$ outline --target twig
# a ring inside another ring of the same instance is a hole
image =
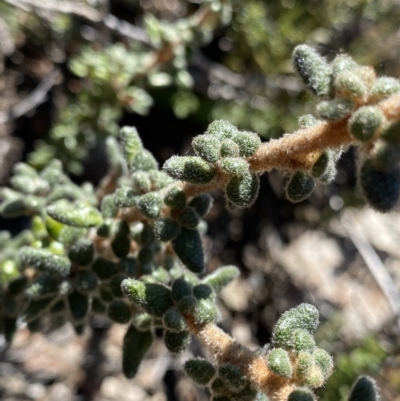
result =
[[[31,93],[27,98],[23,100],[19,103],[11,108],[11,110],[6,113],[0,113],[0,124],[3,124],[9,121],[17,118],[25,114],[39,105],[45,101],[47,93],[51,89],[55,82],[58,74],[58,70],[53,69],[40,83]]]
[[[391,277],[388,273],[384,265],[374,249],[363,234],[356,220],[352,217],[350,213],[345,214],[347,215],[342,215],[341,219],[341,223],[346,231],[350,239],[353,243],[362,257],[368,269],[374,278],[376,282],[386,297],[393,311],[397,317],[400,315],[400,294]]]

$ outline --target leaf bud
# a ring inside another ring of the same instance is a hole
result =
[[[232,281],[239,276],[240,272],[236,266],[231,266],[230,265],[219,268],[212,273],[206,276],[202,281],[203,283],[208,285],[212,287],[216,294],[219,294],[223,288],[224,288]]]
[[[159,190],[173,183],[173,179],[166,173],[164,171],[154,170],[148,170],[148,175],[150,179],[152,184],[152,188],[155,190]]]
[[[310,353],[306,352],[300,352],[298,355],[297,360],[296,371],[296,375],[302,378],[306,376],[313,365],[314,361],[313,357]]]
[[[368,159],[364,163],[361,168],[359,177],[362,190],[365,197],[368,202],[372,207],[381,212],[387,212],[394,208],[398,200],[400,192],[400,170],[399,166],[388,172],[379,171],[374,165],[373,160]]]
[[[191,271],[195,273],[200,273],[204,271],[204,261],[203,250],[201,240],[199,233],[195,230],[191,230],[186,228],[182,228],[176,237],[172,241],[172,246],[174,251],[184,265]]]
[[[37,249],[30,247],[22,247],[19,252],[19,255],[25,265],[28,265],[38,269],[60,274],[62,276],[66,276],[70,273],[71,263],[68,258],[61,256],[57,256],[46,250],[42,249]]]
[[[188,346],[190,342],[191,338],[190,333],[187,331],[176,332],[165,330],[164,335],[164,341],[167,348],[170,352],[176,354],[184,351]]]
[[[369,95],[372,101],[377,102],[392,95],[392,94],[400,92],[400,80],[390,77],[383,76],[377,78],[371,88]]]
[[[314,178],[318,178],[324,175],[329,167],[333,162],[333,160],[332,155],[330,150],[325,150],[327,151],[322,152],[312,167],[311,173]]]
[[[147,217],[151,219],[156,219],[160,214],[162,206],[162,199],[158,194],[154,192],[150,192],[140,197],[137,206],[141,213],[142,213]]]
[[[241,371],[239,367],[229,363],[223,363],[218,368],[218,372],[219,376],[224,382],[228,389],[233,392],[237,392],[241,390],[246,386],[247,382],[246,378]]]
[[[83,320],[87,315],[89,311],[90,307],[90,301],[87,295],[82,294],[76,291],[74,291],[68,295],[67,301],[71,315],[75,322],[79,322]]]
[[[128,378],[133,378],[136,374],[138,370],[140,364],[144,356],[150,347],[153,341],[153,337],[150,331],[139,331],[135,326],[131,325],[130,326],[125,334],[123,341],[122,363],[123,371],[124,375]]]
[[[173,239],[178,233],[179,231],[179,226],[178,224],[175,220],[168,218],[157,220],[154,226],[154,232],[155,234],[157,239],[161,241],[169,241]]]
[[[190,201],[189,206],[195,209],[197,213],[200,217],[202,217],[207,214],[208,211],[212,205],[213,198],[208,194],[206,192],[195,197]]]
[[[290,378],[292,375],[292,366],[289,357],[288,352],[280,348],[276,348],[269,351],[267,357],[267,364],[270,369],[276,374],[285,378]]]
[[[199,300],[203,299],[214,300],[216,295],[213,289],[210,285],[202,283],[198,284],[193,287],[193,295]]]
[[[286,195],[289,200],[294,203],[300,202],[309,197],[314,189],[316,184],[314,179],[308,175],[306,171],[296,171],[290,179],[287,184],[286,189]]]
[[[76,227],[86,228],[95,227],[101,225],[103,221],[101,213],[96,209],[92,207],[80,205],[75,205],[69,204],[61,202],[47,206],[46,210],[47,214],[55,220],[60,222],[69,226]]]
[[[300,129],[303,129],[314,126],[315,125],[319,122],[313,115],[309,114],[301,116],[298,119],[298,124]]]
[[[97,257],[92,266],[92,269],[101,280],[106,280],[110,278],[114,275],[118,273],[118,270],[115,263],[106,259],[102,257]]]
[[[178,217],[178,223],[183,227],[193,230],[198,226],[200,219],[200,218],[195,209],[191,207],[187,207],[181,211]]]
[[[121,324],[125,324],[129,322],[131,318],[132,314],[131,308],[130,307],[125,301],[121,300],[114,300],[109,304],[108,309],[108,315],[110,319],[117,323]]]
[[[188,359],[183,366],[184,371],[190,378],[193,382],[200,386],[204,387],[208,385],[211,380],[214,376],[216,372],[214,365],[205,359],[201,358],[196,358],[194,359]]]
[[[309,371],[306,376],[303,380],[304,384],[312,388],[318,388],[322,386],[324,384],[325,380],[324,375],[321,368],[317,365],[315,364]]]
[[[259,176],[252,173],[248,173],[241,176],[236,176],[231,179],[226,187],[225,192],[227,198],[234,206],[243,208],[250,207],[255,201],[257,197],[259,188]]]
[[[313,337],[308,331],[300,329],[293,331],[293,347],[295,351],[300,352],[300,351],[313,352],[315,348],[315,341]]]
[[[139,198],[137,195],[131,188],[123,186],[115,191],[114,196],[114,201],[116,205],[120,208],[126,208],[130,207],[135,206]]]
[[[326,379],[332,374],[333,368],[334,367],[333,360],[330,354],[324,350],[322,349],[317,349],[313,354],[314,360],[316,365],[320,367],[325,379]]]
[[[203,135],[199,135],[194,138],[192,142],[193,149],[197,156],[199,156],[206,161],[210,163],[215,163],[219,159],[220,155],[220,151],[221,143],[217,137],[205,134]]]
[[[133,323],[138,330],[142,331],[146,331],[150,329],[152,325],[152,317],[148,314],[144,312],[143,313],[139,313],[134,315],[133,318]]]
[[[214,176],[216,170],[206,162],[202,158],[193,156],[185,156],[181,157],[177,156],[173,156],[165,162],[163,167],[168,174],[172,177],[176,179],[189,182],[195,184],[204,184],[210,182]]]
[[[373,106],[365,106],[359,108],[352,116],[349,121],[349,130],[351,135],[356,139],[362,142],[366,142],[373,138],[379,129],[382,125],[384,121],[384,117],[379,109]]]
[[[130,170],[132,173],[136,171],[149,171],[153,170],[158,169],[158,163],[152,154],[148,150],[144,149],[139,152],[139,153],[135,155],[130,166]]]
[[[349,115],[353,109],[354,105],[352,101],[348,99],[335,99],[333,100],[323,101],[318,104],[316,109],[319,116],[324,119],[332,121],[339,120]]]
[[[223,157],[238,157],[240,153],[240,150],[239,145],[232,140],[231,139],[227,139],[222,142],[220,150],[220,156]]]
[[[239,147],[239,152],[240,156],[245,157],[249,157],[253,155],[257,150],[261,144],[261,140],[258,134],[251,132],[246,131],[242,131],[233,136],[232,139]]]
[[[186,196],[183,190],[182,190],[178,188],[174,187],[169,190],[164,199],[164,203],[168,206],[174,209],[180,210],[184,208],[186,205]]]
[[[313,334],[319,322],[319,314],[317,309],[313,306],[309,304],[304,303],[287,311],[280,317],[273,330],[273,342],[275,346],[280,347],[291,348],[293,345],[292,339],[294,330],[299,329],[306,330],[308,333]]]
[[[133,184],[135,189],[140,192],[142,193],[149,192],[151,189],[152,184],[148,173],[141,171],[137,171],[132,174],[132,176]]]
[[[249,165],[247,161],[239,157],[226,157],[221,160],[220,164],[223,170],[224,170],[230,174],[235,175],[242,175],[248,173],[249,169]]]
[[[90,239],[86,238],[80,238],[71,247],[68,252],[68,256],[71,261],[75,264],[82,266],[89,265],[92,261],[94,257],[94,248],[93,243]]]
[[[104,219],[111,218],[115,217],[117,215],[118,211],[118,207],[115,202],[114,200],[114,196],[112,195],[105,195],[102,200],[101,205],[101,213]]]
[[[61,177],[63,177],[62,169],[62,165],[60,161],[61,160],[53,159],[46,166],[40,173],[40,177],[47,181],[51,187],[55,186],[60,180]]]
[[[76,286],[76,290],[80,292],[85,293],[93,291],[97,288],[98,283],[98,279],[96,275],[96,274],[89,270],[80,270],[77,274],[75,278]]]
[[[204,299],[200,299],[197,304],[195,308],[193,316],[194,316],[194,320],[196,324],[202,324],[209,323],[215,320],[217,316],[217,310],[215,305],[213,301],[208,300]]]
[[[315,94],[320,97],[328,97],[331,91],[331,80],[332,70],[330,66],[323,57],[322,57],[310,47],[307,45],[300,45],[294,48],[292,57],[295,69],[306,86]]]
[[[214,135],[221,140],[230,139],[239,132],[237,128],[227,121],[225,120],[216,120],[209,124],[209,125],[206,131],[206,134],[210,135]]]
[[[349,396],[348,401],[378,401],[380,397],[379,396],[377,388],[375,383],[373,379],[367,376],[360,376],[357,380],[353,386],[351,392]]]
[[[332,63],[332,67],[333,75],[336,77],[339,73],[354,70],[359,68],[360,66],[355,62],[353,58],[346,54],[340,54],[335,57],[335,58]]]
[[[138,133],[135,127],[125,126],[121,128],[119,136],[120,136],[121,143],[124,156],[129,167],[131,167],[134,160],[135,156],[141,152],[143,148],[142,142]]]
[[[171,331],[179,332],[183,331],[187,329],[186,323],[184,318],[180,312],[176,307],[171,307],[171,308],[167,310],[163,317],[163,321],[166,328]]]

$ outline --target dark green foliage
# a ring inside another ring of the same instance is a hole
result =
[[[171,294],[172,298],[175,302],[179,302],[182,298],[188,296],[192,294],[192,287],[187,281],[182,278],[181,278],[174,281],[171,288]]]
[[[311,391],[307,388],[298,388],[291,392],[291,393],[288,398],[288,401],[315,401],[315,397]]]
[[[69,273],[71,266],[69,259],[65,257],[55,255],[48,251],[43,249],[37,249],[29,247],[24,247],[20,249],[19,254],[24,264],[38,269],[60,274],[61,276],[65,276]]]
[[[92,270],[96,273],[99,278],[103,280],[106,280],[110,278],[118,272],[118,270],[116,264],[102,257],[97,257],[92,266]]]
[[[287,184],[286,189],[286,196],[291,202],[296,203],[301,201],[307,198],[311,194],[314,189],[316,184],[313,178],[309,176],[307,172],[303,171],[296,171],[290,179]]]
[[[197,213],[200,217],[202,217],[207,214],[208,211],[212,205],[212,204],[213,199],[209,194],[205,193],[195,197],[190,201],[189,206],[195,209]]]
[[[186,349],[189,344],[191,339],[190,334],[188,331],[175,332],[167,330],[165,330],[164,335],[164,341],[166,346],[169,351],[175,354],[182,352]]]
[[[116,236],[111,243],[111,247],[113,252],[118,258],[123,258],[128,255],[128,254],[130,250],[131,242],[129,238],[124,236]]]
[[[379,171],[374,165],[373,160],[368,159],[364,162],[361,168],[359,177],[361,186],[365,197],[369,204],[375,209],[381,212],[388,212],[394,208],[398,200],[400,192],[400,169],[397,167],[388,172]]]
[[[10,295],[12,296],[16,296],[23,292],[25,288],[29,281],[27,277],[25,276],[21,276],[17,278],[8,283],[8,290]]]
[[[70,312],[72,317],[76,322],[80,322],[86,317],[89,311],[90,305],[90,301],[87,295],[82,294],[76,291],[69,294],[67,299]]]
[[[224,363],[226,364],[221,364],[218,368],[219,377],[223,380],[228,389],[234,392],[237,392],[241,390],[246,386],[247,382],[246,378],[241,371],[239,367],[228,363]]]
[[[307,87],[319,97],[328,97],[331,92],[331,80],[332,70],[329,64],[325,60],[325,59],[318,54],[310,47],[306,45],[298,45],[293,52],[292,57],[295,69]]]
[[[154,254],[154,252],[152,248],[143,248],[139,251],[138,258],[139,262],[143,265],[152,261]]]
[[[121,286],[124,293],[129,299],[146,310],[150,314],[161,318],[165,312],[173,305],[170,289],[160,284],[154,283],[144,283],[140,281],[131,279],[126,279],[122,282]]]
[[[370,377],[366,376],[361,376],[356,382],[353,387],[349,396],[348,401],[377,401],[379,398],[378,392],[374,381]]]
[[[131,318],[132,314],[131,308],[127,304],[125,301],[121,300],[114,300],[109,304],[108,309],[108,315],[110,319],[117,323],[121,324],[125,324],[129,322]]]
[[[94,247],[92,241],[87,238],[81,238],[72,245],[68,252],[68,256],[71,261],[76,264],[81,266],[85,266],[89,265],[92,261],[94,257]]]
[[[150,225],[146,224],[144,224],[140,236],[140,241],[142,246],[148,246],[152,244],[155,240],[155,234],[152,227]]]
[[[120,260],[117,265],[118,270],[125,274],[129,277],[135,277],[138,273],[138,264],[135,258],[131,257],[127,257]]]
[[[3,319],[4,333],[5,339],[7,343],[11,342],[15,334],[17,328],[16,324],[17,320],[15,317],[4,317]]]
[[[396,121],[390,124],[382,130],[381,137],[383,139],[387,142],[396,146],[400,146],[400,121]]]
[[[320,102],[317,107],[317,112],[320,117],[326,120],[330,120],[332,121],[342,119],[350,114],[354,106],[353,102],[349,99],[335,99],[333,100]]]
[[[30,300],[26,308],[22,314],[21,318],[23,319],[21,320],[28,322],[33,320],[44,314],[44,313],[48,308],[50,305],[50,303],[53,298],[51,297],[44,297],[46,298],[34,299]]]
[[[174,209],[178,210],[183,209],[186,205],[186,196],[183,190],[175,187],[170,190],[169,190],[164,199],[164,203]]]
[[[296,307],[291,309],[283,314],[275,325],[273,332],[273,341],[276,347],[293,347],[293,332],[297,329],[302,329],[311,334],[313,334],[319,322],[319,314],[316,308],[312,305],[303,303]]]
[[[220,151],[221,143],[219,139],[215,137],[206,134],[204,135],[200,135],[194,138],[192,142],[193,150],[194,148],[195,153],[206,161],[211,163],[215,163],[219,159],[220,155]]]
[[[288,352],[283,349],[279,348],[275,348],[270,351],[267,356],[267,362],[268,366],[274,373],[278,375],[286,378],[290,378],[292,374],[292,366],[289,357]]]
[[[173,331],[180,332],[186,330],[187,328],[185,320],[180,312],[176,307],[171,307],[173,308],[168,309],[164,315],[163,317],[163,321],[165,326],[168,330]]]
[[[178,233],[179,231],[179,227],[178,223],[174,220],[168,218],[164,218],[157,221],[154,226],[154,232],[158,240],[163,241],[169,241],[173,239]]]
[[[163,169],[173,178],[180,180],[189,182],[195,184],[203,184],[207,183],[212,180],[215,173],[214,167],[210,166],[206,161],[199,157],[189,156],[173,156],[165,162]]]
[[[239,276],[240,272],[236,266],[225,266],[218,269],[204,278],[203,283],[204,283],[212,287],[212,288],[217,294],[224,288],[232,281]]]
[[[186,228],[182,228],[176,237],[172,241],[173,249],[183,264],[191,271],[195,273],[199,273],[203,272],[204,268],[204,261],[203,250],[200,236],[197,230],[191,230]]]
[[[153,337],[150,331],[139,331],[135,326],[131,325],[128,329],[124,337],[123,344],[122,366],[124,375],[128,378],[133,378],[136,374],[142,359],[150,347],[153,341]]]
[[[377,170],[384,172],[389,172],[393,170],[399,166],[400,160],[400,148],[396,146],[386,142],[382,141],[378,141],[373,151],[373,163]]]
[[[201,358],[197,358],[195,359],[191,359],[185,362],[183,368],[185,372],[190,378],[195,383],[200,386],[207,386],[215,374],[216,370],[214,366],[210,362],[205,359]]]
[[[200,221],[200,218],[195,209],[191,207],[187,207],[181,211],[178,217],[178,222],[182,227],[193,230],[197,227]]]
[[[119,273],[112,277],[110,281],[110,288],[112,293],[114,297],[123,297],[124,294],[123,294],[121,286],[122,281],[128,277],[125,274],[121,273]]]
[[[28,287],[25,292],[30,298],[35,299],[46,297],[50,295],[56,294],[58,291],[58,286],[59,282],[52,275],[44,273],[38,276]]]
[[[104,303],[102,302],[97,298],[93,298],[91,308],[93,312],[99,314],[104,315],[106,312],[106,307]]]
[[[252,173],[248,173],[241,176],[236,176],[231,179],[226,187],[225,192],[227,198],[234,206],[242,208],[250,207],[255,201],[257,197],[259,188],[259,179],[258,175]]]
[[[151,219],[156,219],[160,214],[162,206],[162,199],[158,194],[154,192],[150,192],[140,197],[137,206],[140,211],[147,217]]]
[[[327,171],[330,167],[330,165],[334,163],[332,155],[330,151],[328,151],[330,150],[326,151],[321,154],[313,165],[311,173],[314,178],[318,178],[322,176],[327,173]]]
[[[383,123],[384,121],[384,117],[379,109],[373,106],[365,106],[360,108],[354,113],[349,121],[349,126],[351,135],[356,139],[362,142],[366,142],[373,138]]]
[[[205,299],[214,300],[215,298],[215,293],[213,289],[210,285],[206,284],[198,284],[193,287],[193,295],[198,299]]]

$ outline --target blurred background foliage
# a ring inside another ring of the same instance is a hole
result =
[[[257,131],[265,141],[296,130],[298,116],[313,112],[314,101],[294,75],[290,59],[293,48],[302,42],[311,45],[330,60],[338,53],[350,53],[358,63],[371,65],[382,75],[400,77],[400,2],[393,0],[275,0],[61,0],[0,0],[0,182],[5,185],[15,161],[24,160],[39,170],[55,157],[61,160],[76,182],[89,181],[96,185],[106,172],[104,140],[108,135],[116,135],[121,125],[135,125],[142,136],[145,145],[161,163],[173,154],[186,152],[193,136],[203,132],[213,119],[226,119],[240,128]],[[342,157],[336,181],[325,188],[318,188],[308,201],[295,206],[284,200],[283,189],[285,178],[275,172],[263,180],[259,199],[252,209],[231,214],[225,210],[220,194],[216,194],[216,204],[208,220],[209,266],[233,262],[241,267],[245,284],[261,278],[264,286],[245,310],[224,301],[225,329],[231,329],[236,321],[247,320],[254,341],[262,344],[269,340],[270,329],[280,313],[303,300],[313,301],[310,290],[295,282],[281,260],[275,262],[259,238],[278,236],[280,242],[288,247],[310,229],[328,231],[333,218],[339,211],[363,203],[354,189],[356,164],[351,150]],[[322,296],[314,300],[326,321],[321,331],[321,345],[335,355],[337,370],[321,393],[326,401],[343,399],[350,385],[361,372],[373,375],[383,387],[383,399],[393,399],[400,391],[399,341],[396,336],[397,324],[388,324],[363,338],[341,337],[339,328],[348,323],[338,319],[341,300],[327,302]],[[332,229],[328,235],[339,243],[345,258],[337,274],[345,270],[352,277],[365,277],[365,268],[357,260],[356,249]],[[25,227],[26,221],[2,221],[0,226],[16,233]],[[396,259],[388,252],[378,249],[380,257],[391,263]],[[19,107],[25,98],[30,104],[21,113]],[[17,247],[24,241],[23,232],[15,241]],[[39,101],[31,96],[36,90],[42,95]],[[15,250],[4,250],[0,248],[4,255]]]

